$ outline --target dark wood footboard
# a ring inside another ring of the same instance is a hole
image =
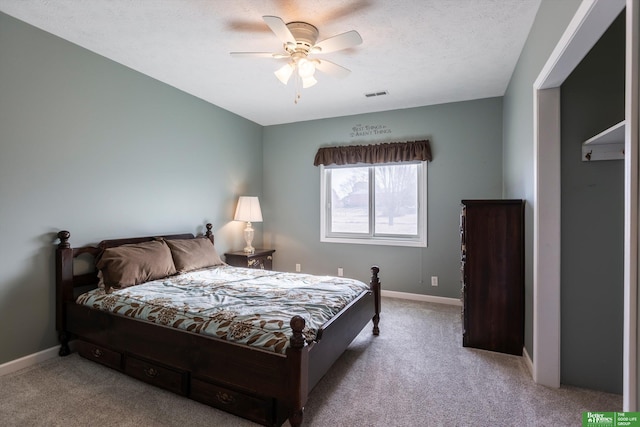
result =
[[[153,240],[149,237],[103,241],[95,247],[72,248],[69,243],[70,233],[62,230],[58,235],[60,242],[56,251],[56,326],[61,345],[59,355],[64,356],[70,353],[69,340],[74,339],[80,355],[146,382],[248,419],[266,426],[280,426],[288,419],[293,427],[301,426],[304,416],[304,407],[311,390],[369,321],[373,320],[373,334],[379,334],[380,304],[380,284],[377,266],[372,267],[370,290],[362,294],[318,330],[317,341],[307,344],[302,333],[306,323],[302,317],[294,316],[290,322],[293,332],[285,355],[116,314],[105,312],[74,303],[78,294],[99,286],[96,272],[73,274],[74,259],[81,255],[97,256],[105,247]],[[190,234],[163,236],[167,239],[195,238]],[[213,242],[211,225],[207,224],[207,237]]]

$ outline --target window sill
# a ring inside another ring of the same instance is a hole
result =
[[[326,243],[356,244],[371,245],[401,246],[406,247],[427,247],[426,241],[418,240],[405,240],[385,238],[376,238],[356,239],[340,237],[341,238],[333,237],[327,237],[321,236],[320,241]]]

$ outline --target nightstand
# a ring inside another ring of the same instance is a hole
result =
[[[250,268],[272,270],[272,265],[274,249],[255,249],[255,253],[247,253],[243,251],[238,251],[225,253],[225,259],[227,264],[238,267],[246,267]]]

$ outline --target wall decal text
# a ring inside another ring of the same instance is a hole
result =
[[[386,125],[379,124],[367,125],[358,124],[353,126],[351,130],[350,137],[376,136],[381,135],[387,134],[391,134],[392,130]]]

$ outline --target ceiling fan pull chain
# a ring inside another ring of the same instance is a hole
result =
[[[296,71],[294,78],[295,96],[294,100],[294,104],[298,105],[298,101],[301,97],[300,88],[301,83],[300,78],[297,72]]]

